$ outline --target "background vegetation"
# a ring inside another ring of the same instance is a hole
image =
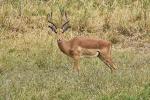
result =
[[[0,0],[0,100],[73,100],[149,100],[150,96],[150,23],[150,0]],[[72,60],[70,59],[60,52],[57,46],[54,33],[48,29],[47,14],[52,11],[53,13],[53,20],[59,27],[64,21],[60,15],[60,11],[67,11],[67,12],[72,28],[65,34],[67,39],[69,39],[75,36],[80,35],[96,37],[112,41],[113,45],[113,59],[117,64],[119,69],[113,74],[111,74],[108,68],[97,58],[89,59],[81,59],[81,70],[80,75],[72,71]]]

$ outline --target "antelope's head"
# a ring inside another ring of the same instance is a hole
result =
[[[72,26],[69,25],[69,21],[68,19],[59,29],[52,21],[48,20],[48,21],[50,24],[48,27],[56,34],[57,38],[57,40],[62,40],[63,38],[63,33],[64,33]],[[51,14],[48,14],[48,18],[50,18],[51,20],[52,16],[52,12]],[[66,19],[67,19],[66,12],[65,15]]]

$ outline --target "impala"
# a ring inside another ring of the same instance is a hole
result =
[[[68,56],[70,56],[74,61],[74,65],[73,69],[77,71],[79,74],[80,69],[79,62],[80,62],[80,58],[85,57],[97,57],[99,58],[110,68],[111,72],[112,72],[117,69],[117,68],[113,62],[112,60],[111,53],[112,43],[108,41],[100,39],[91,38],[82,36],[75,37],[69,40],[65,40],[64,37],[64,33],[70,28],[69,21],[69,20],[64,23],[61,28],[57,28],[57,27],[52,21],[48,20],[49,24],[50,23],[49,27],[55,34],[56,32],[57,38],[57,43],[60,50],[61,51]],[[50,15],[50,19],[52,17],[52,13],[48,15]],[[66,18],[67,20],[67,17],[65,13]]]

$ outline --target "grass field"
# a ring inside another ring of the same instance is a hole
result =
[[[94,1],[86,0],[57,0],[59,1],[51,0],[0,0],[0,100],[150,100],[150,0],[92,0]],[[49,30],[46,16],[51,11],[53,11],[53,21],[60,26],[63,20],[61,18],[59,10],[64,10],[68,12],[68,16],[72,27],[65,35],[67,40],[68,39],[78,35],[98,37],[112,41],[113,45],[112,53],[113,59],[118,66],[118,69],[115,73],[111,74],[109,68],[97,58],[89,59],[81,59],[80,65],[81,67],[81,71],[79,75],[72,70],[72,60],[62,53],[58,49],[54,33]]]

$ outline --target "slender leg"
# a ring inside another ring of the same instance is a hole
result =
[[[110,57],[108,57],[106,58],[111,67],[115,70],[117,69],[117,67],[112,60],[112,58]]]
[[[99,55],[98,57],[110,68],[111,72],[114,72],[112,71],[117,69],[117,68],[113,62],[111,56],[111,44],[109,48],[105,48],[100,50]]]
[[[109,56],[105,54],[100,52],[99,56],[98,57],[110,68],[111,72],[112,72],[117,69],[112,61],[111,57],[109,57]]]
[[[78,51],[74,51],[73,54],[72,59],[73,57],[74,63],[73,69],[75,72],[75,69],[78,73],[79,75],[80,68],[79,64],[80,56],[78,55],[80,55]]]
[[[101,55],[97,56],[110,68],[111,72],[112,73],[113,73],[113,69],[112,68],[105,58]]]
[[[74,62],[73,69],[74,73],[76,70],[76,61],[74,60],[73,64]]]
[[[74,63],[73,70],[75,71],[79,71],[80,70],[79,65],[79,60],[78,59],[74,59]]]
[[[113,69],[116,70],[117,68],[117,67],[112,60],[112,56],[111,53],[112,49],[112,45],[111,43],[108,49],[107,59]]]
[[[79,59],[75,59],[74,64],[74,68],[73,68],[75,71],[75,68],[78,73],[79,75],[80,68],[79,63]]]
[[[72,50],[72,57],[74,61],[73,71],[74,70],[75,72],[75,69],[78,73],[79,75],[80,68],[79,64],[80,58],[80,50]]]

